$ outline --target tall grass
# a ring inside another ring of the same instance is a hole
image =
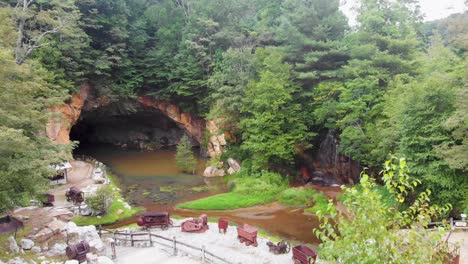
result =
[[[179,204],[178,203],[177,208],[200,210],[223,210],[234,209],[269,203],[275,200],[278,194],[280,193],[288,187],[287,181],[280,174],[264,171],[250,175],[246,171],[242,170],[239,173],[229,178],[228,186],[231,191],[228,193],[220,194],[185,203]]]

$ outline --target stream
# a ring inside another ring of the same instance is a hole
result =
[[[176,209],[175,204],[197,199],[220,193],[226,192],[226,184],[222,177],[207,178],[202,176],[206,161],[198,157],[198,165],[195,175],[181,173],[175,165],[175,149],[167,149],[150,152],[144,152],[133,150],[126,150],[110,145],[81,146],[74,154],[91,156],[104,163],[116,175],[124,197],[133,205],[141,206],[150,211],[167,211],[174,215],[182,217],[197,217],[204,212],[210,217],[223,217],[236,224],[246,223],[258,227],[269,234],[293,241],[312,244],[319,244],[312,231],[319,224],[315,215],[304,213],[302,208],[295,208],[283,206],[276,203],[248,208],[232,210],[201,211]],[[116,228],[136,222],[137,216],[119,222],[108,227]]]

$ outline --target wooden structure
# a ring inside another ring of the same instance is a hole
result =
[[[247,224],[243,224],[242,226],[238,226],[237,229],[238,238],[241,243],[245,243],[248,246],[252,245],[252,246],[256,247],[258,246],[257,239],[257,228],[254,227]]]
[[[55,196],[51,194],[43,194],[42,197],[41,201],[43,206],[46,207],[51,207],[53,206],[53,202],[55,202]]]
[[[176,237],[169,238],[153,233],[148,228],[147,232],[138,232],[136,233],[125,231],[108,230],[98,227],[97,231],[100,237],[109,236],[115,241],[116,245],[122,245],[136,247],[145,247],[152,246],[155,244],[166,247],[173,252],[173,255],[177,255],[179,251],[183,251],[188,254],[194,255],[193,252],[199,252],[201,255],[201,262],[218,263],[235,264],[233,262],[215,254],[206,249],[203,244],[199,247],[195,246],[191,243],[185,243],[176,239]]]
[[[57,173],[53,176],[49,178],[51,186],[52,185],[61,184],[65,184],[67,183],[68,175],[68,170],[72,168],[70,162],[66,162],[62,163],[50,165],[50,168],[54,169],[56,172]]]
[[[140,226],[148,228],[155,227],[159,227],[164,230],[166,229],[173,224],[172,220],[170,218],[170,214],[167,212],[146,212],[141,215],[141,216],[137,221],[137,225]]]
[[[275,244],[272,242],[271,241],[267,242],[267,246],[269,247],[269,251],[275,254],[276,255],[280,254],[284,254],[289,253],[291,248],[290,244],[283,240]]]
[[[90,251],[90,247],[87,241],[82,241],[78,243],[77,244],[71,245],[66,248],[66,253],[69,259],[74,259],[80,262],[80,263],[88,261],[87,260],[86,254]]]
[[[208,222],[208,218],[206,214],[202,214],[198,219],[194,218],[190,220],[184,221],[181,225],[181,231],[184,232],[192,232],[199,233],[204,232],[209,229]]]
[[[315,263],[317,256],[316,252],[308,247],[304,245],[299,245],[294,247],[293,248],[293,257],[292,257],[295,264],[308,264]]]
[[[224,234],[226,233],[228,226],[228,220],[224,218],[219,218],[218,221],[218,230],[220,234],[222,230]]]
[[[8,215],[7,216],[1,217],[0,220],[0,234],[9,233],[14,232],[16,238],[16,233],[18,229],[23,228],[24,226],[23,222],[12,216]]]
[[[65,194],[66,197],[68,202],[72,202],[75,204],[81,204],[84,200],[84,194],[81,190],[76,187],[72,187],[68,189]]]

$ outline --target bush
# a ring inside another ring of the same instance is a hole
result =
[[[114,199],[114,193],[111,187],[112,186],[102,186],[102,187],[98,189],[95,195],[88,198],[87,199],[87,203],[94,213],[98,214],[106,214]]]
[[[281,192],[278,198],[279,202],[284,205],[299,206],[308,206],[313,204],[313,199],[316,194],[317,196],[317,192],[313,189],[307,188],[289,188]]]
[[[192,152],[191,145],[191,144],[187,136],[187,135],[184,134],[179,143],[177,146],[176,155],[175,160],[176,158],[176,166],[184,172],[190,173],[194,173],[196,168],[197,162]]]
[[[319,212],[324,212],[327,210],[328,206],[328,199],[323,193],[317,192],[313,197],[314,204],[315,205],[310,208],[305,209],[305,213],[306,212],[317,214]]]

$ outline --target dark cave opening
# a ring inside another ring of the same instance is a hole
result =
[[[137,107],[133,106],[130,110],[123,109],[117,105],[111,105],[109,106],[95,109],[91,111],[86,111],[82,112],[78,121],[71,129],[70,134],[70,139],[79,142],[79,148],[88,147],[95,145],[101,144],[111,145],[123,148],[152,151],[158,149],[171,147],[177,145],[180,139],[185,133],[184,129],[180,128],[175,122],[166,116],[157,109],[151,108]],[[199,145],[196,141],[192,140],[192,145]]]

